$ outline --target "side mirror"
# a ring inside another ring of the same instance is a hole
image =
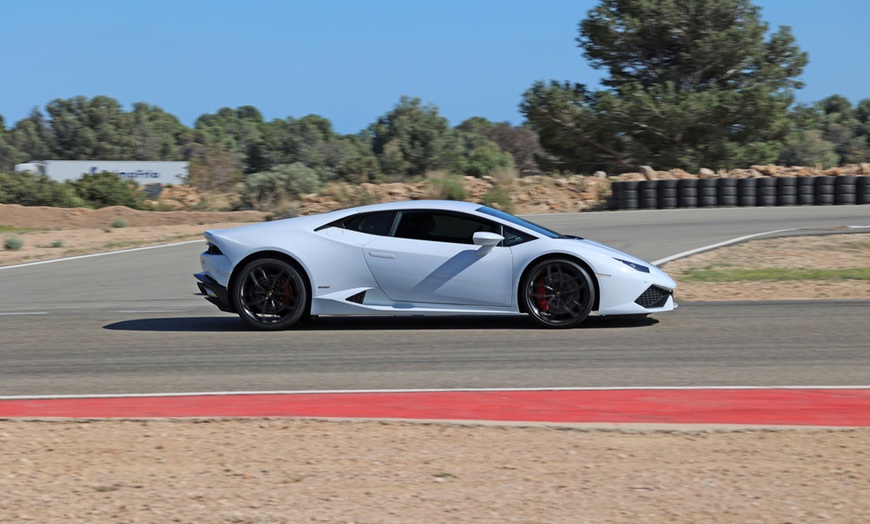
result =
[[[478,257],[482,257],[488,253],[496,246],[504,240],[504,237],[495,233],[479,231],[473,234],[473,243],[481,247],[476,253]]]

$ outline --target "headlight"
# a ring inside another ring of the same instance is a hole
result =
[[[623,263],[640,272],[650,273],[650,269],[646,266],[633,262],[616,258],[613,259]]]

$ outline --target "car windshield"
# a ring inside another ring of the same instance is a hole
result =
[[[550,238],[560,238],[564,236],[544,227],[505,212],[485,206],[480,206],[477,211],[496,217],[540,234]]]

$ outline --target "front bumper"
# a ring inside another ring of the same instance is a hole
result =
[[[202,272],[194,275],[198,280],[197,285],[201,294],[205,296],[206,300],[217,306],[222,311],[232,313],[236,313],[229,298],[227,288],[221,285],[206,273]]]

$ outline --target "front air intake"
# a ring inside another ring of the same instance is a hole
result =
[[[635,303],[645,308],[650,309],[664,307],[668,300],[672,295],[672,291],[661,288],[657,286],[651,286],[635,300]]]

